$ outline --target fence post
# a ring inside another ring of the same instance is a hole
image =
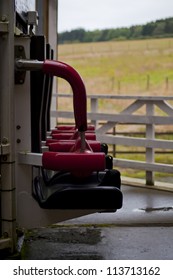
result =
[[[118,93],[120,93],[121,89],[121,82],[122,81],[118,80]]]
[[[91,102],[90,100],[91,104],[91,113],[97,113],[98,111],[98,98],[96,97],[91,97]],[[98,121],[96,120],[91,120],[91,125],[92,123],[95,127],[95,129],[97,129],[98,123]]]
[[[147,75],[146,88],[146,90],[149,90],[150,88],[150,75]]]
[[[169,88],[169,78],[167,76],[165,79],[166,88],[165,86],[165,88],[167,92]]]
[[[155,129],[154,124],[147,124],[146,127],[146,139],[154,139],[155,137]],[[154,150],[153,148],[146,148],[146,163],[154,163],[155,159]],[[154,172],[152,171],[146,171],[146,185],[154,185]],[[149,116],[154,115],[154,105],[152,101],[148,101],[146,104],[146,115]]]
[[[116,144],[113,144],[113,156],[115,159],[116,155]],[[113,129],[113,134],[115,137],[116,133],[116,126],[114,126]]]

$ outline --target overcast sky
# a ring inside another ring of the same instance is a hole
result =
[[[108,28],[127,27],[138,24],[144,24],[148,22],[163,18],[173,17],[173,0],[58,0],[59,5],[58,20],[58,28],[59,32],[70,30],[78,28],[83,28],[87,30],[101,29]]]

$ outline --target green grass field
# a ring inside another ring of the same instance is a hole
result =
[[[173,86],[173,38],[168,38],[164,39],[153,39],[147,40],[125,41],[102,42],[97,43],[66,44],[58,46],[58,59],[71,65],[80,73],[85,83],[87,91],[87,94],[106,94],[143,95],[167,95],[172,94]],[[58,84],[59,92],[69,93],[70,89],[67,83],[61,80]]]

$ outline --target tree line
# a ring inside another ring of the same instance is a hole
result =
[[[142,39],[148,38],[155,37],[153,38],[172,37],[173,35],[173,17],[170,18],[162,19],[150,22],[143,25],[134,25],[130,27],[126,27],[106,29],[101,30],[99,29],[92,31],[87,31],[83,28],[79,28],[74,30],[62,32],[58,34],[58,43],[61,44],[66,43],[89,42],[97,42],[106,41],[119,40]]]

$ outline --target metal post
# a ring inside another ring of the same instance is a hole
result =
[[[98,99],[96,98],[91,98],[91,112],[93,113],[97,113],[98,111]],[[96,128],[97,130],[98,122],[97,120],[93,121],[95,120],[91,121],[91,123],[95,126],[95,130]]]
[[[57,57],[57,24],[58,12],[57,14],[58,8],[58,1],[56,0],[48,0],[50,1],[42,0],[37,0],[36,3],[36,11],[37,9],[39,15],[39,19],[37,29],[37,34],[44,34],[52,49],[54,53],[54,58],[56,61]],[[52,98],[51,106],[51,110],[57,110],[57,104],[58,100],[57,96]],[[57,92],[57,83],[56,79],[53,83],[52,88],[53,92]],[[51,118],[51,126],[54,127],[56,126],[58,120],[54,118]]]
[[[14,168],[15,164],[14,145],[14,21],[14,1],[7,0],[1,1],[0,2],[0,25],[2,22],[6,24],[7,28],[6,32],[1,32],[0,35],[0,138],[1,148],[3,144],[8,144],[9,148],[8,153],[1,157],[1,185],[0,183],[1,191],[1,241],[0,248],[9,248],[13,252],[15,251],[16,241],[16,222],[15,199],[15,176]],[[3,238],[4,242],[5,246],[3,246]]]
[[[116,155],[116,146],[117,145],[113,144],[113,156],[115,159]],[[115,137],[116,133],[116,124],[113,128],[113,134]]]

